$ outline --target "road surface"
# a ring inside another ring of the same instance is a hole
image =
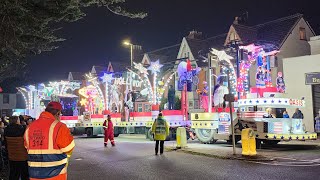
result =
[[[319,166],[290,166],[295,163],[288,161],[287,165],[267,164],[260,164],[235,160],[225,160],[187,154],[180,152],[167,152],[162,156],[154,156],[154,143],[141,138],[139,139],[132,137],[122,137],[116,138],[116,147],[103,147],[103,138],[81,138],[76,138],[76,147],[73,154],[68,171],[68,179],[73,180],[96,180],[113,179],[117,180],[140,179],[144,180],[157,179],[173,180],[184,179],[212,179],[259,180],[257,179],[272,180],[291,180],[298,179],[309,180],[319,179],[320,175]],[[170,141],[165,143],[170,145]]]

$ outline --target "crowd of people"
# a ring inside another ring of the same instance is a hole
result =
[[[33,180],[38,179],[63,180],[67,180],[67,172],[68,160],[71,156],[71,154],[75,145],[70,131],[64,123],[60,122],[62,107],[59,102],[50,102],[43,113],[41,113],[38,119],[34,121],[36,119],[26,116],[12,116],[8,118],[1,118],[0,126],[1,138],[0,144],[1,150],[1,162],[0,166],[1,170],[5,167],[9,166],[9,180]]]

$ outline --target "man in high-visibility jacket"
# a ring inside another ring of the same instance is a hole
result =
[[[41,179],[52,180],[67,180],[67,170],[68,158],[70,158],[73,149],[75,145],[73,138],[69,130],[65,124],[59,121],[61,113],[62,107],[59,102],[50,102],[47,106],[44,112],[41,113],[39,119],[35,120],[27,129],[24,136],[25,142],[25,146],[28,152],[28,157],[29,175],[31,180],[37,180]]]
[[[154,135],[154,138],[156,142],[155,149],[155,155],[157,155],[159,151],[159,142],[160,144],[160,155],[164,154],[163,153],[164,147],[164,142],[169,134],[169,125],[165,119],[163,117],[162,113],[159,113],[158,117],[155,121],[152,126],[152,131]]]
[[[113,124],[111,120],[111,116],[109,114],[107,117],[107,121],[104,121],[103,125],[104,131],[104,146],[107,147],[107,143],[109,139],[110,141],[113,147],[114,145],[115,147],[114,134],[114,129]]]

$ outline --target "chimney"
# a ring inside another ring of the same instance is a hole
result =
[[[234,22],[233,20],[233,24],[239,24],[239,17],[235,17]]]
[[[194,31],[190,31],[188,36],[187,37],[187,38],[192,39],[196,39],[201,40],[202,38],[202,32],[200,32],[193,30]]]
[[[313,36],[315,37],[310,37],[310,41],[309,42],[311,50],[311,55],[313,55],[320,54],[320,36]]]

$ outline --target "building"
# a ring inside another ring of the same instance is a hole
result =
[[[22,95],[19,93],[13,94],[15,93],[0,93],[0,110],[1,116],[10,116],[12,115],[14,111],[20,111],[17,109],[25,109],[25,105],[23,101]],[[24,114],[24,111],[20,113]]]
[[[294,98],[304,98],[306,102],[306,107],[302,111],[304,115],[304,120],[306,127],[307,131],[314,131],[314,126],[315,122],[314,119],[320,110],[320,36],[316,36],[311,38],[309,42],[311,49],[311,55],[288,58],[283,59],[284,78],[286,86],[286,96]],[[295,110],[289,110],[289,114],[293,114]]]

